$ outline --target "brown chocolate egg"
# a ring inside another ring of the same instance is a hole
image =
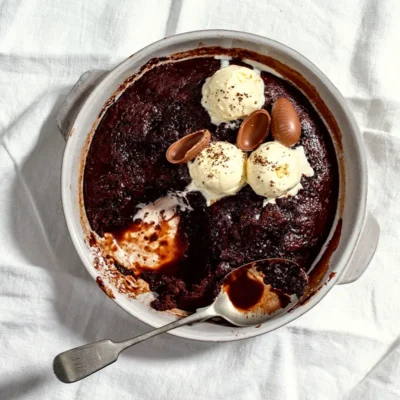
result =
[[[272,107],[271,116],[272,120],[271,129],[273,138],[284,146],[291,147],[295,145],[299,141],[301,133],[301,125],[298,114],[289,100],[285,98],[278,98]]]
[[[268,135],[271,121],[271,117],[267,111],[263,109],[259,109],[251,113],[242,123],[239,130],[237,137],[237,145],[241,150],[246,151],[251,151],[257,148],[265,139]]]
[[[211,133],[206,129],[204,129],[187,135],[175,142],[168,148],[166,153],[166,157],[169,162],[173,164],[179,164],[186,163],[190,161],[196,157],[201,151],[207,147],[211,140]]]

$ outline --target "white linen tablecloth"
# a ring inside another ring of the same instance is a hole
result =
[[[400,245],[400,133],[399,129],[400,57],[400,2],[396,0],[320,0],[308,1],[256,0],[158,1],[2,0],[0,4],[0,393],[0,399],[108,399],[313,399],[400,400]],[[354,284],[335,287],[317,307],[282,329],[254,339],[222,344],[197,342],[164,335],[138,345],[124,353],[116,364],[76,384],[63,385],[52,374],[52,359],[59,351],[104,338],[122,339],[145,332],[148,327],[131,317],[105,296],[89,276],[75,252],[67,231],[60,198],[60,170],[65,143],[57,129],[55,119],[59,108],[71,87],[84,71],[94,69],[109,69],[142,47],[165,36],[186,31],[220,28],[248,31],[275,39],[297,50],[317,65],[343,93],[361,128],[369,161],[369,209],[378,219],[382,229],[380,246],[367,272]]]

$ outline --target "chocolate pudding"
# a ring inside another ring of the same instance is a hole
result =
[[[311,177],[301,176],[301,188],[295,196],[277,198],[274,203],[267,203],[247,185],[234,195],[222,198],[210,205],[199,191],[185,191],[191,180],[187,164],[171,164],[166,157],[166,151],[170,145],[187,134],[204,129],[211,131],[211,142],[223,141],[235,144],[240,123],[228,123],[214,124],[202,103],[202,88],[205,81],[221,68],[221,60],[210,55],[156,64],[132,83],[106,111],[95,132],[87,155],[84,176],[84,203],[88,220],[94,232],[109,244],[109,258],[118,273],[144,280],[157,295],[150,305],[157,310],[179,309],[191,311],[210,304],[219,292],[223,278],[234,268],[255,260],[278,257],[292,260],[308,271],[327,238],[333,224],[338,202],[338,167],[333,144],[327,128],[307,98],[290,82],[266,71],[260,73],[264,86],[265,103],[262,108],[270,112],[275,101],[282,97],[291,101],[301,121],[301,135],[298,144],[303,147],[314,173]],[[172,193],[177,193],[177,204],[172,214],[161,210],[162,221],[147,220],[149,212],[141,212],[143,205],[156,203],[160,199],[167,198]],[[116,254],[118,245],[137,253],[122,260]],[[230,64],[254,68],[237,58],[231,58]],[[270,134],[265,141],[273,141]]]

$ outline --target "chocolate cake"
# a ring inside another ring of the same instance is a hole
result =
[[[210,304],[220,289],[221,283],[226,274],[240,265],[263,258],[280,257],[292,260],[308,271],[330,232],[336,212],[338,195],[338,166],[332,141],[327,128],[318,113],[301,91],[288,81],[263,70],[260,75],[264,82],[265,102],[263,108],[269,111],[279,97],[290,99],[302,123],[299,145],[303,146],[315,175],[302,178],[301,183],[303,187],[296,196],[277,198],[275,204],[264,205],[264,198],[257,195],[247,184],[235,195],[222,198],[209,206],[200,192],[192,191],[185,195],[186,208],[177,206],[176,214],[179,218],[173,252],[169,251],[162,255],[166,261],[158,268],[147,268],[144,262],[133,265],[123,265],[116,258],[114,263],[120,273],[139,277],[149,283],[150,289],[158,295],[151,305],[157,310],[180,309],[190,311]],[[201,129],[208,129],[212,135],[212,141],[226,141],[235,144],[239,124],[213,124],[201,103],[203,83],[221,67],[221,61],[211,56],[205,56],[159,64],[146,72],[126,89],[117,101],[108,108],[96,130],[87,156],[84,177],[84,201],[87,217],[92,228],[99,236],[110,235],[118,242],[125,232],[140,226],[141,222],[136,216],[140,205],[154,202],[172,192],[184,191],[191,181],[187,164],[170,164],[164,155],[170,145],[183,136]],[[163,228],[157,226],[151,236],[145,238],[150,244],[163,236],[156,233]],[[251,67],[235,57],[229,63]]]

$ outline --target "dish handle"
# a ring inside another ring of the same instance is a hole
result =
[[[379,241],[380,233],[380,227],[377,220],[372,214],[368,212],[358,241],[355,249],[352,255],[345,271],[338,283],[341,284],[347,284],[353,282],[359,278],[360,278],[367,268],[376,250]]]
[[[108,71],[104,70],[93,70],[83,73],[77,82],[72,88],[61,107],[56,118],[58,128],[65,140],[67,140],[78,113],[86,100],[97,84],[104,78]]]

